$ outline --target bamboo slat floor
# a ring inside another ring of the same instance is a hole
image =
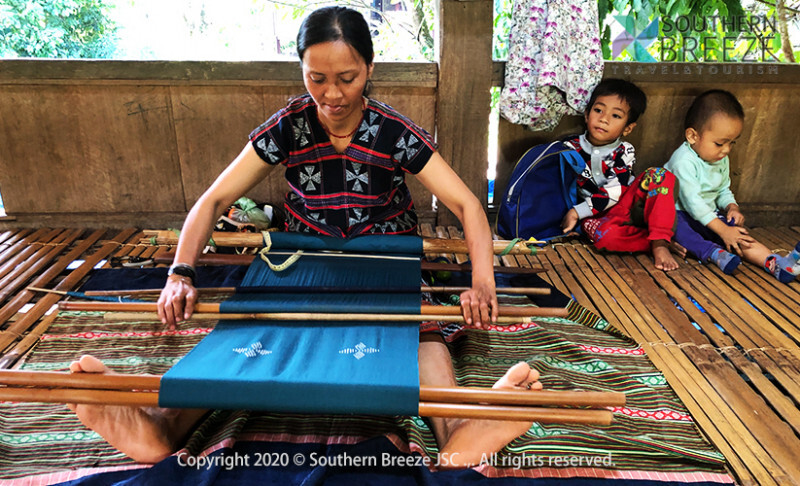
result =
[[[762,270],[744,263],[733,276],[724,275],[716,268],[685,259],[678,270],[666,273],[655,269],[648,255],[601,253],[577,238],[549,245],[546,251],[534,256],[510,256],[496,257],[495,265],[544,268],[540,276],[590,310],[598,314],[639,343],[688,408],[702,432],[727,458],[731,472],[741,484],[800,484],[800,368],[800,282],[782,285]],[[169,249],[138,244],[142,234],[138,230],[25,229],[0,232],[0,369],[12,367],[36,341],[52,320],[46,314],[60,296],[37,294],[26,289],[27,285],[66,291],[76,289],[94,266],[110,266],[111,259],[152,258]],[[800,227],[756,228],[751,232],[769,247],[785,253],[800,239]],[[422,227],[423,237],[462,238],[457,227]],[[442,255],[457,262],[467,261],[467,255]]]
[[[800,407],[800,304],[800,282],[783,285],[759,268],[743,263],[733,276],[725,275],[715,267],[689,260],[681,261],[679,270],[666,273],[655,269],[649,256],[598,252],[582,240],[571,239],[548,246],[549,251],[537,256],[502,257],[505,265],[543,266],[547,271],[542,276],[558,289],[571,295],[585,307],[598,313],[639,343],[691,412],[699,428],[726,457],[732,473],[741,484],[797,484],[800,479]],[[800,239],[800,227],[755,229],[751,232],[769,247],[784,254]]]

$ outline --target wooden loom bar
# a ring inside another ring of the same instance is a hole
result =
[[[62,310],[77,311],[134,312],[152,313],[157,311],[157,304],[149,302],[62,302],[58,305]],[[564,308],[545,308],[530,306],[506,306],[500,308],[500,317],[566,317],[568,311]],[[450,315],[461,315],[461,306],[438,306],[422,305],[420,314],[414,317],[425,317],[429,318]],[[235,314],[220,313],[220,303],[197,303],[194,308],[197,313],[206,314],[219,314],[228,319],[233,319]],[[257,316],[300,315],[299,313],[242,313],[243,316]],[[367,313],[357,314],[338,314],[328,313],[325,315],[340,316],[332,320],[340,319],[342,316],[349,315],[361,316],[372,315]],[[398,315],[386,314],[388,320],[392,320]],[[242,317],[246,319],[254,317]]]
[[[623,393],[535,391],[429,387],[420,386],[419,414],[423,416],[473,418],[500,420],[531,420],[543,423],[611,424],[612,411],[597,409],[544,408],[537,405],[609,407],[625,405],[625,397]],[[101,405],[117,405],[157,407],[161,376],[151,375],[134,375],[15,371],[4,370],[0,374],[0,400],[57,403],[77,403]]]
[[[598,407],[617,407],[625,405],[625,394],[616,392],[567,391],[541,391],[498,389],[471,387],[436,387],[422,385],[420,389],[420,400],[433,402],[456,403],[482,403],[512,405]],[[129,391],[159,391],[162,375],[147,375],[104,373],[78,373],[18,370],[0,370],[0,385],[16,387],[66,388]]]
[[[598,425],[610,425],[612,421],[612,412],[605,410],[589,410],[523,407],[500,406],[465,404],[445,404],[425,402],[419,402],[419,415],[427,417],[466,418],[497,420],[528,420],[546,424],[555,423],[591,424]]]
[[[240,288],[232,287],[201,287],[197,288],[198,293],[232,294],[238,291],[246,293],[251,292],[302,292],[306,293],[313,292],[340,292],[357,291],[366,293],[375,292],[391,292],[384,289],[375,289],[355,288],[351,289],[339,287],[280,287],[270,286],[268,287],[244,287]],[[121,290],[106,290],[86,291],[82,293],[88,297],[124,296],[133,297],[159,295],[163,289],[158,287],[151,289]],[[527,287],[501,287],[496,289],[497,294],[546,295],[551,293],[549,288]],[[419,291],[434,293],[457,293],[465,291],[470,287],[444,286],[422,286]],[[43,289],[28,287],[31,291],[48,292],[48,289]],[[399,290],[392,290],[398,293]]]
[[[256,255],[246,255],[206,253],[200,255],[196,263],[199,265],[250,265]],[[423,259],[420,263],[422,271],[440,271],[463,272],[471,272],[471,264],[467,263],[443,263],[427,261]],[[545,270],[541,268],[528,268],[512,267],[494,266],[494,272],[504,274],[516,274],[527,275],[541,273]],[[154,257],[155,264],[171,264],[175,256],[175,252],[162,252]]]
[[[464,322],[463,315],[432,315],[410,314],[343,314],[321,313],[251,313],[247,314],[233,313],[193,313],[190,320],[205,320],[209,321],[230,320],[283,320],[306,321],[333,321],[356,322],[370,321],[377,322],[419,322],[423,321]],[[152,321],[160,319],[156,312],[105,312],[103,320],[120,322],[129,321]],[[498,325],[511,324],[518,324],[522,322],[530,322],[530,318],[500,316],[494,324]]]
[[[570,391],[525,391],[481,388],[475,387],[442,387],[420,386],[420,400],[434,402],[459,403],[481,403],[550,406],[599,407],[622,407],[627,402],[624,393],[612,392]]]
[[[264,241],[262,233],[224,232],[213,232],[211,238],[217,246],[242,247],[259,248],[264,246]],[[465,240],[455,239],[423,238],[423,253],[454,253],[469,254],[468,248]],[[531,248],[527,242],[521,241],[514,243],[504,240],[493,240],[493,249],[495,254],[503,253],[514,254],[531,254],[542,250],[535,248]],[[178,243],[178,235],[168,230],[157,231],[153,230],[143,230],[145,236],[140,242],[144,244],[153,243],[160,245],[173,245]]]
[[[588,410],[494,405],[454,404],[420,402],[418,412],[420,416],[435,417],[468,418],[491,420],[535,421],[541,423],[565,423],[607,425],[611,424],[613,416],[610,410]],[[6,387],[0,389],[0,400],[54,403],[67,403],[148,407],[159,407],[157,392],[135,392],[110,390],[30,388]]]

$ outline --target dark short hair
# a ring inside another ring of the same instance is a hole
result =
[[[297,52],[301,61],[306,50],[310,47],[317,44],[342,40],[355,49],[369,66],[373,62],[374,54],[371,33],[367,23],[362,14],[352,9],[339,6],[319,8],[307,16],[302,23],[297,36]]]
[[[586,113],[589,113],[597,98],[602,96],[615,95],[627,103],[629,107],[627,124],[636,122],[641,115],[645,112],[647,104],[647,99],[645,93],[636,85],[628,81],[615,78],[608,78],[601,81],[594,89],[592,93],[588,104],[586,108]]]
[[[692,128],[700,132],[715,114],[722,114],[735,119],[744,120],[744,111],[742,106],[734,95],[726,90],[714,89],[705,92],[696,97],[689,109],[686,115],[684,129]]]

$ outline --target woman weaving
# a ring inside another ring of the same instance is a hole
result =
[[[290,191],[286,197],[288,231],[309,232],[344,238],[373,233],[416,234],[417,218],[403,173],[410,172],[461,220],[472,260],[472,288],[461,294],[462,313],[467,324],[479,327],[496,319],[498,312],[493,271],[491,232],[481,204],[434,148],[430,135],[388,106],[365,96],[373,68],[373,50],[369,28],[360,13],[343,7],[330,7],[317,10],[305,19],[298,35],[297,44],[307,94],[292,100],[250,135],[250,142],[190,210],[181,233],[174,264],[157,304],[163,324],[174,327],[176,322],[190,318],[198,295],[191,278],[178,273],[189,274],[212,230],[216,218],[229,205],[269,175],[276,163],[285,165]],[[105,438],[112,445],[139,462],[157,462],[176,451],[206,411],[186,409],[140,409],[127,407],[72,405],[82,422]],[[495,421],[434,418],[431,422],[441,453],[450,466],[460,467],[478,463],[482,454],[495,452],[529,429],[531,422]],[[420,385],[456,386],[451,358],[442,336],[436,332],[421,332],[419,348]],[[495,388],[541,388],[537,372],[522,362],[514,366],[495,384]],[[72,372],[108,372],[107,367],[95,358],[86,355],[71,365]]]

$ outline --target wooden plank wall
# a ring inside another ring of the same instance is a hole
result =
[[[303,93],[299,63],[265,63],[155,62],[17,60],[0,62],[0,177],[0,186],[7,212],[17,218],[13,225],[133,225],[152,226],[179,225],[194,201],[246,144],[248,133],[284,105],[290,96]],[[376,64],[374,97],[390,104],[433,133],[435,120],[436,64],[426,63]],[[261,184],[249,195],[257,200],[279,203],[287,189],[282,176],[273,177]],[[410,185],[421,212],[431,218],[431,194],[413,180]]]
[[[437,139],[440,153],[478,198],[482,202],[487,200],[488,182],[487,176],[488,162],[488,125],[490,113],[493,66],[491,60],[492,54],[493,2],[489,0],[442,0],[439,5],[440,26],[439,31],[440,68],[437,101]],[[459,223],[454,215],[442,207],[437,215],[437,224],[446,226]]]
[[[637,148],[637,167],[641,170],[646,167],[663,165],[683,140],[683,120],[691,100],[703,91],[716,88],[729,90],[737,96],[745,109],[744,130],[731,155],[732,188],[748,219],[749,226],[795,225],[800,223],[800,172],[797,155],[800,151],[800,138],[796,134],[796,119],[800,106],[800,65],[768,64],[620,63],[607,62],[603,76],[628,79],[641,87],[648,96],[648,109],[628,139]],[[504,120],[500,122],[498,158],[498,177],[495,188],[496,198],[501,198],[514,164],[528,148],[568,134],[583,132],[582,116],[566,117],[553,132],[533,132]],[[502,85],[502,70],[496,67],[495,83]]]
[[[303,93],[298,62],[251,63],[1,60],[0,71],[0,185],[7,211],[18,219],[0,224],[15,226],[176,226],[207,185],[244,146],[247,134],[295,94]],[[733,187],[751,225],[786,225],[800,222],[800,173],[794,159],[800,144],[793,132],[793,118],[800,105],[800,66],[741,64],[728,65],[607,63],[605,75],[627,78],[641,85],[649,97],[649,107],[630,139],[637,146],[640,167],[663,164],[680,141],[683,113],[694,95],[713,87],[728,88],[740,97],[747,111],[745,130],[732,156]],[[454,34],[442,37],[442,63],[377,63],[373,96],[392,105],[437,136],[441,152],[479,197],[486,195],[487,142],[488,86],[503,84],[502,63],[488,64],[479,60],[488,56],[486,1],[465,2],[450,0],[442,5],[442,25]],[[501,196],[514,163],[529,147],[582,129],[581,117],[568,117],[552,132],[533,132],[500,120],[497,197]],[[256,199],[279,203],[286,186],[277,174],[250,194]],[[424,221],[433,222],[430,194],[414,181],[410,184]],[[441,214],[438,224],[456,224],[451,214]]]

